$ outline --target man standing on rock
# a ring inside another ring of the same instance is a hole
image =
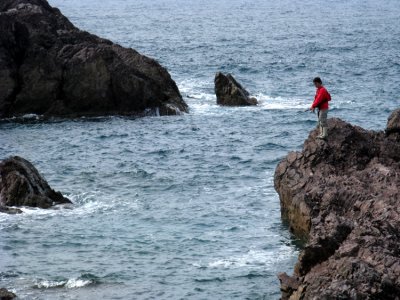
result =
[[[321,78],[317,77],[312,80],[316,88],[316,94],[313,102],[310,109],[313,113],[317,107],[318,111],[318,124],[320,131],[320,135],[316,138],[322,139],[326,139],[328,135],[327,121],[327,117],[329,106],[328,102],[331,100],[331,96],[327,90],[322,84]]]

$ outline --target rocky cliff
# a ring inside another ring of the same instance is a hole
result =
[[[311,132],[301,152],[292,152],[278,165],[275,174],[275,188],[280,197],[283,218],[287,220],[292,231],[297,235],[308,237],[308,242],[300,254],[293,277],[280,273],[282,299],[399,299],[400,293],[400,110],[396,110],[389,118],[386,132],[368,131],[338,119],[328,120],[330,135],[326,142],[316,139],[317,131]]]
[[[44,0],[1,0],[0,5],[0,118],[22,115],[32,113],[50,116],[84,116],[118,114],[125,115],[140,114],[147,110],[157,111],[161,114],[174,114],[187,111],[187,105],[183,100],[176,85],[165,68],[154,60],[140,54],[134,50],[125,48],[76,28],[58,9],[52,7]]]

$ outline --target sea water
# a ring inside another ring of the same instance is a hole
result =
[[[45,210],[24,207],[21,215],[0,215],[0,285],[14,291],[23,299],[279,299],[280,295],[277,273],[285,271],[291,274],[299,252],[299,244],[281,221],[279,199],[273,187],[274,168],[289,151],[301,149],[303,141],[315,126],[315,115],[302,112],[310,105],[315,91],[311,81],[314,76],[321,76],[332,95],[330,117],[338,117],[369,129],[383,130],[389,112],[400,105],[400,2],[396,0],[377,1],[353,0],[348,1],[186,0],[84,0],[51,0],[76,26],[152,57],[168,68],[190,108],[190,114],[174,117],[149,117],[137,119],[114,117],[37,122],[34,118],[22,123],[1,122],[0,127],[0,158],[19,155],[31,161],[54,189],[61,191],[74,202],[74,207]],[[213,88],[213,81],[216,71],[231,72],[261,103],[256,107],[232,108],[217,106]]]

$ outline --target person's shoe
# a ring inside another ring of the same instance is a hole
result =
[[[322,127],[321,134],[316,138],[326,140],[328,136],[328,132],[327,127]]]
[[[319,134],[317,136],[318,139],[321,139],[323,135],[323,127],[322,126],[318,126],[317,129],[319,129]]]
[[[322,135],[324,139],[327,139],[328,137],[328,128],[327,127],[323,127],[323,134]]]

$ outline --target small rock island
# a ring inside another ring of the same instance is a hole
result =
[[[58,9],[50,6],[46,0],[1,0],[0,5],[0,118],[5,118],[30,114],[68,117],[110,115],[140,115],[147,111],[152,111],[161,115],[178,114],[188,111],[188,107],[182,98],[177,86],[166,69],[156,61],[140,54],[135,50],[122,47],[112,42],[76,28]]]
[[[69,199],[65,197],[59,192],[53,190],[48,184],[46,180],[42,177],[34,166],[27,160],[17,156],[14,156],[0,161],[0,212],[12,214],[23,212],[16,207],[25,206],[43,208],[49,208],[59,204],[67,204],[72,203]]]
[[[231,74],[225,74],[218,72],[215,76],[215,81],[214,79],[215,87],[215,91],[217,99],[217,104],[224,106],[246,106],[257,105],[258,103],[256,98],[250,96],[249,92],[239,83],[236,80]]]

